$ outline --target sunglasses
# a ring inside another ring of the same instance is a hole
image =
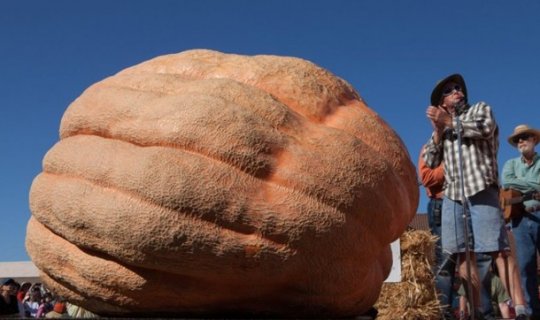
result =
[[[515,145],[516,144],[521,140],[525,140],[524,141],[528,140],[531,136],[530,134],[523,134],[519,135],[513,138],[512,141]]]
[[[442,95],[445,96],[447,96],[453,93],[454,91],[458,92],[462,92],[462,90],[461,86],[456,84],[456,85],[444,88],[443,92],[442,90]]]

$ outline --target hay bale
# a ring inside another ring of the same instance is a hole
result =
[[[434,252],[437,238],[428,231],[409,229],[400,237],[402,282],[396,283],[384,283],[378,300],[375,306],[378,311],[378,320],[394,320],[398,314],[400,319],[411,320],[416,319],[437,320],[442,318],[441,307],[437,295],[432,267],[434,260]]]

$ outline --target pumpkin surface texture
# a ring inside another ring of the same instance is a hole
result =
[[[27,228],[26,247],[47,286],[70,301],[103,316],[133,315],[321,317],[355,316],[369,309],[375,302],[392,265],[390,243],[401,235],[415,213],[419,199],[415,169],[400,138],[361,98],[347,82],[308,61],[294,57],[232,55],[208,50],[193,50],[161,56],[126,69],[89,87],[68,107],[61,121],[60,139],[43,158],[43,170],[34,180],[29,194],[32,214]]]

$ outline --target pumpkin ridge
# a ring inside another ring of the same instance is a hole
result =
[[[138,299],[149,289],[155,291],[156,281],[161,283],[171,275],[173,276],[175,281],[169,281],[162,283],[168,290],[157,292],[155,298],[172,295],[179,301],[174,303],[174,307],[179,308],[194,302],[201,304],[199,300],[194,300],[190,294],[195,288],[200,286],[209,287],[208,280],[175,274],[156,273],[151,270],[135,267],[129,268],[112,261],[108,261],[96,256],[89,256],[95,266],[90,270],[85,270],[86,266],[80,257],[85,256],[81,249],[60,238],[60,242],[55,247],[47,246],[38,238],[29,236],[35,244],[29,245],[29,250],[37,256],[46,255],[52,256],[55,260],[51,265],[37,263],[43,274],[47,275],[46,279],[51,289],[60,290],[66,298],[75,303],[80,302],[90,305],[96,302],[107,304],[107,312],[125,312],[124,307],[131,308],[137,308],[142,305]],[[90,279],[100,276],[104,270],[117,273],[120,279],[108,278],[103,278],[107,282],[92,283]],[[97,296],[87,295],[88,291],[96,290],[96,287],[102,287],[106,291],[101,295]],[[225,301],[233,301],[229,291],[220,297]],[[160,310],[160,306],[153,303],[154,307],[152,315]],[[123,287],[115,294],[112,290],[115,285]],[[78,272],[68,272],[67,267],[78,270]],[[74,276],[78,278],[84,277],[82,282],[74,280]],[[70,252],[71,256],[63,256],[64,252]],[[282,277],[278,277],[279,284],[284,281]],[[40,234],[34,229],[32,235]],[[59,275],[60,279],[56,280],[55,275]],[[166,301],[165,307],[171,307]],[[28,225],[35,225],[31,220]],[[54,235],[47,234],[48,239]],[[182,292],[183,288],[188,292]],[[178,283],[182,284],[179,289]],[[246,290],[241,287],[242,292]]]
[[[322,205],[333,209],[344,215],[347,213],[340,208],[333,205],[332,200],[325,197],[319,197],[285,183],[279,182],[285,180],[281,179],[276,179],[272,176],[276,173],[272,170],[265,171],[265,175],[253,174],[247,171],[242,168],[220,158],[210,156],[210,153],[206,154],[199,152],[194,149],[187,148],[187,145],[181,146],[176,144],[158,143],[149,144],[149,143],[144,144],[114,136],[115,135],[92,134],[84,132],[86,133],[77,133],[63,139],[74,138],[78,136],[91,136],[120,142],[143,148],[155,148],[159,147],[172,149],[216,162],[227,166],[235,170],[240,174],[246,175],[264,184],[284,189],[292,193],[298,194]],[[279,154],[287,153],[287,148],[280,148],[279,151],[273,151],[274,158],[279,158]],[[339,129],[330,127],[330,129],[344,131]],[[52,173],[52,171],[46,171]]]
[[[56,253],[57,249],[45,246],[39,241],[43,239],[34,239],[37,234],[43,235],[42,230],[50,230],[38,221],[31,219],[29,222],[29,227],[35,230],[36,232],[29,234],[27,241],[34,245],[29,246],[29,251],[35,251],[37,255],[53,253],[60,262],[54,263],[59,266],[67,272],[58,273],[59,276],[53,278],[54,280],[67,286],[67,288],[72,287],[64,278],[64,275],[76,275],[79,273],[68,272],[64,269],[75,268],[69,255],[60,255]],[[47,234],[47,237],[59,239],[61,240],[60,246],[68,246],[72,249],[83,251],[82,249],[70,243],[63,238],[54,233],[52,234]],[[41,270],[40,275],[54,275],[54,272],[46,273],[52,268],[48,265],[39,263],[42,261],[36,261],[36,265]],[[126,269],[133,273],[133,271],[116,261],[107,261],[106,264],[111,265],[115,265],[117,268]],[[118,296],[121,294],[113,292],[115,291],[111,289],[107,291],[112,295]],[[84,273],[80,273],[79,278],[83,279],[85,278]],[[133,290],[137,288],[132,286],[125,288]],[[141,277],[137,283],[141,283],[144,281]],[[91,284],[91,280],[88,280],[87,284]],[[113,288],[113,284],[109,284],[109,287]],[[98,259],[105,260],[98,256],[97,257]],[[84,296],[84,292],[80,292],[81,295]],[[38,248],[33,247],[37,244]],[[127,281],[126,285],[130,283]],[[102,282],[101,286],[104,287]],[[34,249],[40,249],[38,250],[32,250]],[[125,298],[130,299],[126,296]]]
[[[195,268],[191,259],[186,260],[182,257],[189,257],[189,252],[185,251],[185,247],[176,254],[174,249],[168,252],[155,252],[155,254],[147,250],[140,251],[144,253],[144,257],[135,259],[129,256],[131,251],[138,252],[139,247],[127,246],[117,247],[114,245],[115,241],[108,240],[108,244],[111,245],[110,250],[105,250],[98,246],[103,243],[103,235],[97,234],[89,238],[90,234],[85,234],[85,238],[90,240],[90,245],[86,244],[79,245],[80,241],[76,233],[67,236],[63,233],[54,232],[55,236],[59,237],[68,242],[72,245],[76,245],[79,250],[90,250],[113,256],[117,254],[115,261],[120,261],[123,265],[148,270],[164,271],[180,276],[193,277],[200,277],[204,275],[205,270],[212,269],[211,265],[218,261],[210,260],[202,264]],[[275,266],[279,260],[290,259],[297,255],[297,250],[286,246],[280,248],[270,247],[264,247],[268,239],[260,237],[253,239],[253,235],[246,235],[247,241],[236,238],[240,243],[236,245],[238,250],[234,255],[240,257],[246,255],[246,262],[237,262],[246,268],[252,269],[252,265],[257,265],[265,261]],[[221,228],[221,232],[225,232],[225,236],[221,235],[212,235],[212,237],[218,237],[221,245],[234,238],[239,234],[228,234],[229,230]],[[262,246],[264,251],[261,256],[252,256],[250,250]],[[232,266],[223,265],[224,269],[219,273],[222,275],[232,272],[228,269]],[[200,227],[208,223],[204,221],[196,220]],[[42,222],[40,218],[37,222],[41,225],[48,221]],[[229,254],[221,259],[231,259]],[[171,270],[178,270],[182,273],[175,272],[171,273]],[[221,246],[214,247],[220,251]],[[245,276],[254,275],[251,272]],[[50,223],[52,227],[56,227],[54,224]],[[177,248],[183,248],[179,244]],[[229,249],[224,252],[230,251],[230,247]],[[95,245],[91,242],[99,244]],[[210,226],[215,229],[215,226]]]
[[[58,177],[65,179],[79,180],[97,187],[103,190],[111,190],[114,192],[118,192],[127,196],[131,200],[143,202],[151,206],[159,208],[163,207],[176,214],[179,214],[186,218],[191,218],[199,221],[203,223],[227,232],[232,232],[240,236],[257,236],[260,240],[267,241],[269,245],[276,247],[276,250],[282,250],[285,248],[290,248],[287,244],[265,237],[261,233],[255,232],[250,233],[225,227],[224,225],[227,221],[220,221],[220,226],[206,219],[181,211],[175,209],[163,204],[160,204],[153,200],[140,194],[140,193],[127,190],[117,187],[107,186],[98,182],[77,176],[73,176],[65,174],[54,173],[43,171],[42,174]],[[252,226],[245,226],[247,227],[256,228]],[[41,222],[40,219],[37,220]]]
[[[71,133],[63,137],[61,141],[68,138],[73,138],[79,136],[91,136],[126,143],[143,148],[156,148],[160,147],[168,149],[172,149],[187,153],[230,166],[232,168],[252,177],[262,180],[270,174],[271,170],[259,170],[256,172],[250,172],[247,170],[230,162],[225,159],[218,156],[212,156],[212,153],[205,154],[193,148],[189,148],[189,144],[169,143],[164,142],[156,143],[147,142],[147,143],[130,140],[120,135],[111,133],[107,133],[95,130],[79,129],[81,130],[69,132]],[[260,152],[259,154],[273,155],[280,152],[273,151],[277,149],[273,147],[271,152]],[[262,171],[264,173],[256,173]]]
[[[192,74],[183,74],[160,72],[159,75],[178,76],[183,80],[200,81],[218,79],[224,79],[237,82],[259,90],[267,94],[284,106],[285,106],[298,115],[312,123],[321,124],[325,123],[325,118],[332,115],[338,107],[349,105],[349,100],[336,102],[330,105],[326,106],[324,111],[316,115],[308,115],[302,106],[300,106],[292,100],[292,103],[288,97],[281,97],[276,95],[275,93],[268,89],[263,85],[258,85],[258,84],[227,77],[219,77],[217,78],[210,75],[204,76],[199,76]],[[143,71],[136,74],[143,74],[153,75],[157,74],[153,72]],[[151,91],[139,90],[137,91],[154,93],[158,94],[163,92],[157,91]]]
[[[103,81],[104,82],[99,83],[100,88],[109,89],[115,89],[126,90],[134,93],[138,93],[142,92],[157,95],[156,99],[164,97],[169,97],[191,95],[196,94],[191,91],[186,92],[180,91],[167,91],[163,88],[161,89],[155,89],[139,88],[133,83],[119,83]],[[182,84],[193,82],[217,81],[221,80],[225,82],[230,81],[255,90],[260,92],[267,96],[278,104],[281,108],[287,108],[288,113],[304,120],[311,121],[304,115],[286,105],[275,97],[275,96],[259,87],[242,82],[229,78],[207,78],[203,79],[195,78],[181,78],[187,82]],[[259,116],[270,123],[273,128],[281,129],[285,131],[289,131],[292,129],[287,127],[288,123],[281,123],[276,126],[273,125],[269,119],[264,118],[265,114],[262,114],[256,110],[250,105],[246,105],[236,100],[211,92],[197,93],[197,94],[222,99],[227,102],[231,103],[250,111]],[[158,75],[171,76],[183,76],[178,74],[161,74]],[[155,73],[149,73],[147,74],[155,76]],[[348,104],[344,104],[340,106],[348,106]],[[247,100],[250,102],[255,103],[257,102]],[[130,76],[129,74],[124,76]]]
[[[263,55],[247,56],[223,53],[211,50],[200,50],[196,49],[154,58],[123,70],[115,75],[136,74],[166,74],[187,76],[197,79],[224,78],[255,86],[267,92],[280,101],[289,101],[293,103],[283,103],[290,108],[298,109],[306,113],[311,113],[310,119],[317,120],[321,114],[311,112],[310,108],[302,101],[311,96],[318,96],[316,103],[319,107],[326,105],[332,108],[344,100],[353,100],[359,97],[358,93],[344,80],[310,61],[295,57],[282,57],[274,55]],[[239,71],[238,65],[242,65],[242,71]]]
[[[92,256],[103,260],[107,260],[124,268],[129,269],[129,264],[128,266],[115,258],[114,257],[98,251],[93,250],[86,248],[82,248],[75,245],[80,251]],[[62,239],[63,239],[64,243],[67,243],[66,239],[57,234],[46,226],[40,223],[40,227],[44,228],[51,232],[52,234],[57,236]],[[49,271],[49,267],[47,265],[35,264],[40,268],[44,274],[48,274],[45,272]],[[55,277],[54,280],[61,283],[62,281],[61,277]],[[71,264],[65,260],[62,260],[64,266]],[[113,290],[109,290],[111,294],[115,295],[115,292]],[[66,272],[66,274],[73,274],[73,272]],[[39,249],[45,249],[43,246]],[[34,239],[29,241],[35,241]],[[35,219],[34,222],[35,224]]]
[[[154,95],[156,100],[166,97],[177,97],[198,95],[203,96],[210,96],[230,103],[249,111],[267,122],[273,128],[279,129],[281,133],[287,134],[290,130],[299,131],[299,126],[303,126],[303,121],[307,121],[317,125],[318,123],[312,121],[305,115],[285,104],[271,93],[258,86],[231,78],[205,78],[189,77],[183,74],[167,73],[157,73],[143,72],[139,74],[124,74],[125,81],[120,82],[114,77],[108,78],[92,86],[89,90],[101,91],[110,89],[125,90],[135,94],[146,93]],[[237,85],[243,88],[248,88],[260,93],[260,98],[265,99],[264,102],[273,101],[278,105],[273,108],[282,108],[287,110],[285,115],[281,115],[283,119],[276,124],[272,122],[271,116],[261,112],[252,106],[262,102],[249,99],[244,100],[233,97],[222,96],[222,92],[214,94],[212,90],[202,92],[194,90],[191,86],[195,83],[208,84],[217,85],[218,88],[226,87],[230,89]],[[136,77],[142,74],[146,74],[152,76],[168,76],[181,79],[183,81],[180,87],[184,89],[187,87],[187,91],[176,90],[164,86],[153,89],[138,86]],[[291,123],[295,117],[297,123]]]
[[[124,194],[130,199],[143,202],[158,209],[164,208],[176,214],[180,214],[186,218],[190,218],[212,227],[217,227],[226,232],[231,232],[248,237],[252,236],[256,236],[261,240],[265,241],[271,247],[275,247],[276,252],[286,249],[294,252],[296,250],[288,245],[288,240],[284,239],[282,235],[278,234],[274,235],[260,233],[255,226],[247,225],[242,225],[248,229],[252,229],[256,232],[249,233],[234,229],[225,228],[225,224],[229,224],[228,221],[220,220],[214,223],[211,220],[181,211],[165,204],[160,204],[150,198],[145,196],[139,192],[126,190],[116,185],[112,187],[94,180],[86,179],[79,176],[47,171],[43,170],[42,174],[69,179],[78,180],[98,187],[104,190],[110,190]],[[350,215],[342,211],[337,208],[324,203],[318,199],[310,196],[306,196],[313,201],[342,216]],[[288,191],[292,189],[280,185],[273,186],[279,188],[284,188]],[[306,195],[292,188],[293,191],[302,195]],[[39,218],[39,211],[36,210],[35,216]],[[210,218],[219,218],[212,215]],[[97,243],[101,242],[99,236],[98,239]],[[302,232],[310,232],[308,229]],[[77,238],[72,239],[76,242]]]

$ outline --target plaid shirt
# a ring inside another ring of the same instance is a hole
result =
[[[467,108],[459,117],[461,124],[462,155],[465,197],[470,197],[492,185],[498,185],[498,167],[497,163],[498,141],[498,127],[493,116],[490,106],[483,102],[479,102]],[[445,196],[455,201],[461,201],[461,190],[457,133],[452,129],[446,129],[439,144],[435,144],[432,135],[425,147],[424,154],[424,160],[429,167],[434,168],[438,166],[444,158],[445,183]],[[453,118],[453,127],[457,128],[457,120]]]

